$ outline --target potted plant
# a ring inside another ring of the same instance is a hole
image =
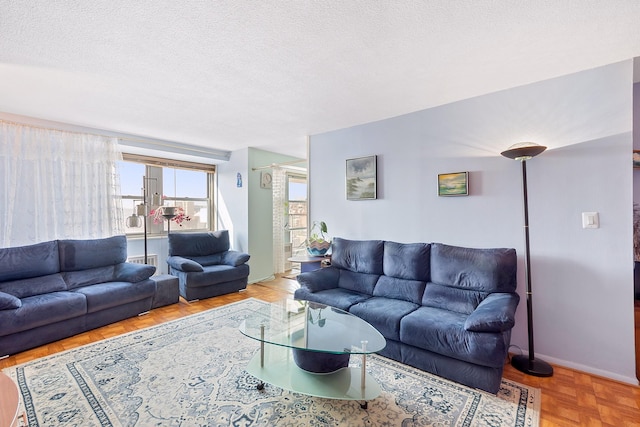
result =
[[[307,246],[307,251],[309,255],[314,256],[324,256],[329,249],[331,245],[331,241],[325,235],[327,232],[327,226],[325,222],[321,221],[314,221],[312,227],[310,231],[310,235],[306,242]]]

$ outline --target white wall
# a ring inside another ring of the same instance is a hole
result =
[[[248,148],[232,152],[230,160],[217,166],[217,192],[216,197],[217,229],[229,229],[231,248],[243,252],[249,252],[249,225],[248,172]],[[241,176],[241,187],[238,187],[238,172]],[[250,259],[249,265],[253,264]]]
[[[632,60],[377,122],[311,137],[309,150],[310,220],[326,220],[331,235],[355,239],[385,239],[403,242],[434,241],[469,247],[514,247],[519,253],[518,291],[522,297],[511,343],[527,350],[527,331],[523,263],[524,242],[520,163],[502,157],[499,153],[518,141],[534,141],[550,149],[527,163],[534,309],[535,348],[537,356],[548,361],[636,384],[634,345],[632,229],[632,169],[629,162],[632,144]],[[378,201],[346,201],[344,187],[345,159],[378,154]],[[437,173],[470,171],[470,197],[437,197]],[[581,211],[599,211],[602,228],[591,230],[581,229]]]

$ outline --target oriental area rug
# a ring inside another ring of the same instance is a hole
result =
[[[259,347],[259,343],[241,334],[237,328],[242,320],[265,303],[255,299],[243,301],[50,356],[4,370],[18,385],[29,426],[271,426],[537,426],[539,422],[540,391],[505,379],[497,396],[465,387],[380,356],[372,355],[367,359],[367,374],[373,376],[381,386],[382,394],[362,409],[359,402],[317,398],[291,392],[269,385],[257,391],[258,381],[243,369]]]

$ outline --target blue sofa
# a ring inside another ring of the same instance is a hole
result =
[[[345,310],[362,318],[379,330],[387,340],[387,346],[379,354],[466,385],[495,393],[499,390],[519,297],[516,291],[516,253],[514,249],[477,249],[457,247],[438,243],[416,243],[406,244],[380,240],[360,241],[333,238],[331,266],[297,275],[300,288],[295,291],[295,298],[318,302]]]
[[[55,240],[27,246],[0,249],[0,356],[13,354],[149,311],[156,291],[156,283],[149,279],[155,272],[155,266],[127,263],[127,242],[125,236],[115,236],[110,238],[86,240]]]
[[[187,301],[197,300],[234,292],[246,289],[250,268],[248,262],[250,255],[239,251],[231,250],[230,245],[228,230],[219,230],[214,232],[196,233],[170,233],[169,238],[169,255],[167,262],[170,267],[170,274],[178,277],[180,294]]]

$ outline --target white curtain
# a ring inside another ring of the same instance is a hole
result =
[[[285,265],[284,252],[285,211],[286,207],[286,172],[280,167],[273,167],[272,174],[273,222],[273,265],[275,274],[283,273]]]
[[[0,247],[19,246],[57,239],[72,238],[100,238],[125,233],[122,228],[123,218],[117,169],[117,161],[121,159],[116,138],[48,129],[8,122],[0,120],[0,216],[3,220]]]

